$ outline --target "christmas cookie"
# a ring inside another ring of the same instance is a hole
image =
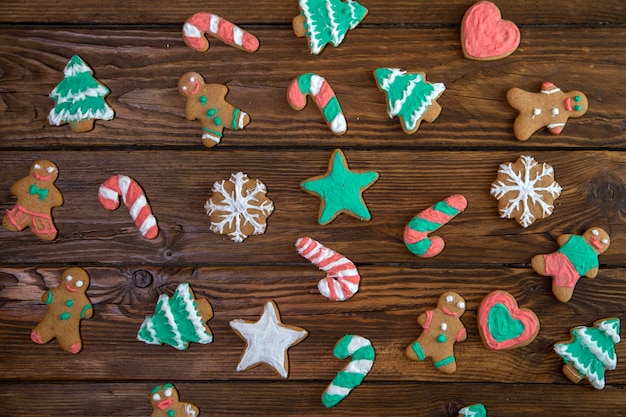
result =
[[[349,299],[358,291],[361,277],[354,263],[344,256],[326,247],[320,243],[308,237],[301,237],[296,242],[296,248],[298,253],[310,261],[320,269],[326,272],[327,276],[318,282],[318,288],[321,294],[333,301],[343,301]]]
[[[207,201],[204,207],[211,220],[210,229],[215,233],[227,235],[235,242],[241,242],[251,235],[265,233],[267,219],[272,213],[274,209],[273,203],[266,195],[266,185],[258,179],[251,179],[245,174],[240,172],[232,175],[229,179],[215,182],[212,189],[212,195]]]
[[[78,56],[74,55],[63,70],[64,79],[51,91],[50,96],[56,103],[55,107],[49,112],[48,119],[50,124],[58,126],[69,122],[72,132],[84,132],[92,130],[96,119],[111,120],[114,116],[114,112],[105,101],[104,97],[109,94],[109,89],[94,78],[91,68]]]
[[[333,133],[337,135],[342,135],[346,133],[347,129],[346,120],[335,94],[333,90],[324,78],[316,74],[310,73],[306,73],[295,78],[291,83],[287,92],[287,99],[290,106],[297,111],[301,110],[306,106],[307,100],[306,96],[311,95],[314,99],[315,103],[322,113],[323,117]]]
[[[54,240],[58,232],[51,215],[52,208],[63,205],[63,197],[60,191],[54,184],[58,176],[58,168],[54,163],[48,160],[37,160],[30,167],[29,175],[15,182],[11,187],[10,192],[17,197],[17,202],[12,208],[8,210],[2,221],[4,227],[10,231],[20,231],[29,226],[34,235],[43,240]]]
[[[465,300],[458,294],[454,292],[447,292],[439,297],[437,307],[419,315],[417,321],[424,329],[418,339],[406,348],[406,354],[409,359],[422,361],[430,357],[435,368],[445,373],[454,373],[457,368],[454,352],[454,343],[464,341],[467,337],[466,329],[460,319],[466,308]]]
[[[211,330],[205,322],[214,317],[212,308],[207,299],[196,299],[188,283],[180,283],[171,299],[165,294],[160,295],[155,308],[155,315],[146,317],[137,334],[137,339],[146,343],[156,345],[167,344],[179,350],[186,350],[191,342],[206,344],[213,342]]]
[[[459,411],[458,417],[487,417],[487,413],[485,408],[483,404],[475,404],[468,406],[461,409]]]
[[[345,156],[340,149],[336,149],[330,159],[327,172],[323,175],[310,178],[299,184],[304,190],[321,198],[321,202],[318,217],[319,225],[326,225],[335,219],[339,214],[344,213],[364,221],[370,220],[371,216],[361,194],[370,187],[378,178],[378,173],[373,171],[354,171],[349,169]]]
[[[231,22],[216,15],[210,13],[200,12],[189,17],[183,26],[183,38],[186,45],[198,52],[206,52],[209,48],[209,43],[205,37],[205,34],[209,34],[227,44],[243,51],[252,53],[259,49],[259,41],[257,37],[235,25]]]
[[[464,56],[469,59],[487,61],[495,60],[507,57],[511,54],[518,48],[520,41],[520,32],[517,26],[513,22],[506,20],[502,20],[499,8],[494,4],[488,1],[481,1],[471,6],[466,12],[463,18],[461,28],[461,40]]]
[[[554,179],[554,172],[553,167],[545,163],[539,164],[533,157],[522,155],[516,162],[501,164],[495,181],[491,186],[491,195],[498,200],[498,208],[502,218],[515,218],[521,226],[526,228],[539,218],[546,218],[552,214],[554,207],[554,201],[561,195],[561,187]]]
[[[606,318],[595,322],[592,328],[581,326],[576,327],[571,330],[571,337],[569,341],[555,344],[553,349],[564,361],[563,372],[573,383],[578,383],[585,379],[596,389],[603,389],[605,385],[605,370],[615,370],[617,363],[617,358],[614,345],[620,342],[620,320],[616,318]]]
[[[407,134],[415,133],[423,120],[429,123],[434,122],[443,110],[436,100],[443,94],[445,87],[443,83],[430,83],[426,81],[426,75],[420,72],[416,73],[408,73],[396,68],[377,68],[374,73],[379,89],[385,92],[387,96],[387,110],[390,118],[399,117],[403,131]]]
[[[155,386],[151,391],[151,404],[153,409],[151,417],[195,417],[199,415],[199,408],[193,404],[180,401],[177,389],[171,383],[165,383],[167,384]]]
[[[438,236],[428,238],[428,234],[437,230],[467,208],[467,201],[465,197],[461,195],[452,195],[417,214],[407,225],[404,231],[403,240],[409,251],[418,256],[425,258],[436,256],[443,250],[445,243],[443,239]]]
[[[307,37],[312,54],[319,54],[328,43],[332,43],[335,47],[339,46],[343,40],[348,30],[353,29],[362,21],[369,11],[355,0],[299,0],[298,3],[301,10],[301,13],[293,19],[292,23],[294,34],[298,37]]]
[[[308,331],[303,328],[282,324],[277,306],[273,301],[268,301],[259,320],[254,322],[237,319],[230,321],[230,327],[247,343],[236,370],[243,371],[261,364],[265,364],[283,378],[288,378],[288,358],[287,349],[299,343],[307,337]]]
[[[60,346],[64,351],[76,354],[82,349],[82,341],[80,333],[80,320],[89,319],[94,315],[92,305],[86,294],[90,281],[89,275],[83,268],[73,267],[65,270],[62,274],[60,284],[42,295],[42,300],[48,307],[44,317],[31,332],[31,340],[39,344],[44,344],[55,338]]]
[[[360,385],[365,377],[371,371],[375,357],[375,352],[370,340],[357,335],[346,334],[336,344],[333,352],[335,357],[342,360],[351,357],[350,361],[346,367],[336,375],[332,382],[327,387],[322,396],[322,402],[325,407],[329,408],[335,406],[340,402],[355,388]]]
[[[556,298],[562,302],[568,302],[572,297],[574,288],[580,277],[595,278],[599,270],[598,255],[602,254],[609,248],[610,239],[606,231],[598,227],[593,227],[585,231],[582,236],[569,234],[560,235],[557,239],[560,249],[553,253],[534,256],[531,261],[532,268],[540,275],[553,277],[552,290]]]
[[[152,213],[151,208],[141,187],[135,180],[127,176],[121,175],[115,175],[106,180],[99,188],[98,196],[101,203],[107,210],[114,210],[119,206],[120,198],[121,197],[137,227],[143,236],[148,239],[153,239],[157,237],[158,233],[158,227],[156,219]]]
[[[520,309],[516,300],[510,293],[503,291],[493,291],[483,299],[478,308],[478,326],[480,335],[485,345],[489,348],[495,350],[511,349],[525,346],[533,342],[539,333],[540,323],[535,313],[528,309]]]
[[[250,121],[248,114],[233,106],[225,100],[229,88],[221,84],[206,84],[204,78],[196,72],[190,72],[183,75],[178,82],[178,90],[186,99],[185,115],[187,120],[200,120],[202,132],[202,142],[206,147],[210,148],[220,143],[224,128],[235,130],[243,129]]]
[[[547,82],[542,85],[540,93],[527,92],[519,88],[513,88],[507,91],[507,100],[511,106],[519,112],[514,124],[514,134],[519,141],[526,141],[538,130],[545,126],[550,133],[557,135],[562,132],[568,119],[582,117],[588,109],[588,101],[586,96],[580,91],[563,92],[552,83]]]

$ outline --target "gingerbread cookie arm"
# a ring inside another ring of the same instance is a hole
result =
[[[557,237],[557,243],[561,246],[565,245],[572,235],[573,234],[564,234]]]
[[[593,279],[594,278],[596,278],[599,272],[599,268],[598,267],[594,267],[586,272],[584,275],[585,277]]]

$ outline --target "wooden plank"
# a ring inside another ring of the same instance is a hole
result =
[[[200,71],[209,82],[226,84],[229,88],[228,101],[251,114],[252,123],[242,131],[227,131],[220,147],[305,147],[331,143],[336,146],[485,149],[519,147],[558,148],[600,148],[622,149],[626,134],[624,123],[626,111],[623,105],[626,58],[626,29],[545,28],[526,29],[520,50],[505,60],[487,63],[467,60],[462,57],[457,29],[385,29],[382,37],[378,28],[364,28],[350,35],[342,46],[318,57],[308,54],[303,40],[295,38],[289,29],[259,28],[262,47],[254,56],[216,42],[207,54],[196,53],[184,45],[177,29],[122,30],[118,29],[1,29],[0,36],[4,76],[0,81],[0,95],[7,109],[0,121],[0,148],[9,149],[19,148],[107,146],[157,147],[202,149],[199,123],[184,120],[184,98],[175,90],[179,77],[187,71]],[[72,54],[79,54],[95,70],[95,76],[112,90],[107,99],[116,112],[114,121],[98,121],[93,132],[75,134],[66,126],[50,126],[46,116],[54,104],[48,94],[62,78],[62,70]],[[542,131],[523,144],[514,138],[512,128],[516,113],[506,102],[506,91],[514,85],[535,92],[548,79],[566,90],[580,89],[589,96],[590,109],[584,117],[570,120],[562,135],[555,136]],[[377,66],[426,71],[429,81],[446,83],[447,89],[439,101],[443,107],[442,115],[432,124],[424,123],[415,135],[403,134],[398,120],[390,120],[386,111],[386,97],[376,86],[372,72]],[[303,72],[316,72],[324,76],[334,88],[348,120],[348,133],[341,137],[333,136],[313,103],[300,112],[292,110],[285,99],[287,87],[294,77]]]
[[[484,403],[489,416],[510,417],[524,415],[592,415],[622,409],[625,404],[621,387],[609,387],[600,392],[587,388],[564,385],[526,384],[470,384],[450,383],[446,384],[420,383],[373,383],[367,379],[364,383],[352,392],[342,403],[331,409],[324,409],[319,398],[327,383],[322,381],[308,383],[287,381],[273,382],[199,382],[193,383],[174,381],[182,400],[197,405],[200,409],[200,415],[334,415],[377,416],[384,415],[434,417],[456,417],[461,407],[480,402]],[[152,381],[140,383],[67,383],[51,384],[29,383],[1,383],[4,407],[16,417],[84,416],[89,417],[112,416],[146,416],[151,412],[149,393],[153,386],[166,381]]]
[[[323,275],[312,266],[275,267],[153,268],[122,266],[116,268],[86,267],[91,277],[89,296],[94,306],[95,317],[82,323],[83,351],[75,356],[62,352],[54,341],[42,346],[29,341],[30,331],[46,312],[39,297],[49,288],[57,285],[62,268],[5,268],[1,270],[0,305],[0,338],[4,341],[0,354],[0,379],[64,381],[127,381],[176,379],[199,381],[225,380],[234,381],[264,380],[277,382],[280,378],[265,366],[241,372],[235,370],[245,343],[228,326],[232,319],[257,320],[266,301],[273,299],[280,309],[283,322],[308,329],[309,337],[289,351],[290,381],[330,381],[341,365],[332,355],[333,345],[346,333],[359,334],[371,340],[377,352],[376,363],[367,379],[381,383],[402,381],[465,382],[562,384],[567,380],[561,373],[562,360],[552,351],[553,343],[569,339],[569,328],[579,325],[591,325],[594,320],[615,316],[624,320],[622,304],[626,291],[622,285],[626,272],[624,268],[603,270],[599,278],[579,283],[574,298],[567,304],[558,303],[551,293],[550,279],[538,276],[527,268],[467,269],[449,268],[444,269],[360,266],[362,281],[360,291],[351,299],[342,303],[328,301],[317,292],[316,283]],[[152,315],[159,293],[172,294],[180,282],[189,282],[197,297],[207,298],[214,308],[214,317],[208,323],[214,335],[214,342],[208,345],[192,344],[186,352],[180,352],[169,346],[152,346],[134,340],[145,315]],[[415,320],[419,314],[436,306],[438,297],[447,290],[456,290],[465,298],[468,308],[462,319],[468,331],[468,339],[456,345],[455,352],[459,369],[452,375],[441,374],[428,363],[410,362],[403,351],[422,333]],[[540,319],[541,330],[536,341],[526,347],[509,351],[491,351],[484,347],[477,330],[476,309],[483,297],[495,289],[506,290],[516,297],[520,306],[532,309]],[[626,368],[619,367],[605,375],[609,384],[625,384]],[[136,282],[139,273],[152,277],[149,284]],[[617,344],[617,357],[626,354],[626,344]]]
[[[100,24],[127,24],[139,25],[170,24],[182,27],[183,22],[194,13],[203,11],[218,14],[238,24],[272,24],[291,25],[291,19],[300,12],[296,0],[258,0],[253,3],[240,2],[235,5],[230,0],[215,0],[209,4],[188,0],[183,0],[173,3],[166,1],[156,1],[146,2],[139,0],[122,1],[118,0],[86,0],[78,7],[72,0],[58,0],[53,3],[37,0],[26,2],[7,0],[0,3],[0,23],[81,24],[89,25]],[[572,0],[559,5],[549,1],[520,0],[513,2],[498,2],[503,17],[521,25],[593,25],[597,26],[616,25],[626,23],[626,10],[621,0],[603,0],[601,7],[590,7],[585,0]],[[370,10],[363,25],[459,25],[464,13],[475,0],[435,0],[422,4],[407,0],[365,0],[360,2]]]
[[[600,226],[610,233],[614,244],[600,259],[603,264],[623,266],[626,249],[623,240],[626,224],[622,215],[626,185],[626,153],[604,151],[534,151],[530,153],[539,161],[551,164],[563,192],[556,201],[553,215],[524,229],[515,220],[499,218],[496,200],[488,194],[499,165],[517,159],[522,151],[466,152],[454,151],[409,152],[396,150],[345,149],[350,169],[378,171],[381,178],[363,194],[373,218],[367,223],[343,214],[327,226],[320,226],[317,221],[320,198],[302,191],[300,181],[326,172],[332,149],[254,149],[240,150],[218,147],[212,150],[155,152],[151,151],[17,151],[0,153],[0,210],[10,209],[15,201],[9,192],[11,184],[26,175],[29,166],[37,158],[50,158],[59,166],[60,175],[56,185],[64,193],[65,205],[52,211],[60,234],[54,242],[42,243],[27,230],[19,233],[0,228],[0,263],[7,265],[34,264],[64,264],[68,261],[91,264],[119,264],[121,258],[124,263],[166,265],[274,264],[304,261],[293,248],[298,237],[309,236],[342,253],[358,263],[401,263],[411,265],[475,265],[528,264],[532,255],[557,251],[556,236],[565,233],[582,233],[587,227]],[[239,245],[209,230],[210,222],[203,206],[211,194],[212,184],[239,171],[264,182],[275,205],[265,234],[251,237]],[[450,195],[465,194],[469,208],[439,231],[447,245],[443,253],[432,259],[418,259],[405,248],[401,238],[407,222],[420,211]],[[145,190],[161,231],[157,240],[146,240],[138,232],[125,207],[112,212],[105,210],[97,199],[98,185],[115,173],[134,177]]]

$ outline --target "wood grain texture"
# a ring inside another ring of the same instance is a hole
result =
[[[200,406],[201,415],[320,415],[456,417],[461,406],[484,402],[490,416],[609,416],[626,407],[625,343],[616,345],[618,369],[606,373],[607,387],[600,392],[586,384],[574,385],[561,372],[562,361],[553,351],[554,342],[569,340],[569,328],[607,317],[626,318],[626,262],[626,4],[622,1],[497,1],[503,16],[521,27],[521,47],[503,61],[479,62],[463,59],[459,32],[462,15],[475,0],[362,0],[370,13],[358,28],[349,32],[340,48],[327,47],[319,56],[310,55],[305,39],[294,37],[290,21],[298,12],[296,0],[139,1],[0,1],[0,214],[14,205],[10,184],[26,175],[33,160],[46,157],[60,166],[57,184],[66,202],[52,211],[60,234],[54,242],[41,242],[28,231],[16,233],[0,229],[0,414],[15,417],[74,416],[149,416],[149,391],[156,383],[175,382],[182,399]],[[524,229],[513,220],[501,219],[489,191],[499,165],[525,154],[552,165],[563,191],[552,216]],[[210,231],[204,207],[213,183],[241,171],[264,182],[277,209],[269,218],[267,232],[238,244]],[[82,322],[83,351],[76,356],[62,352],[55,341],[39,346],[30,340],[30,331],[46,312],[41,296],[68,266],[81,266],[90,273],[94,318]],[[215,315],[208,323],[215,340],[209,345],[192,344],[186,352],[136,341],[136,334],[145,316],[154,314],[156,299],[185,281],[212,305]],[[53,102],[49,96],[70,56],[79,54],[112,93],[106,98],[117,114],[112,121],[97,121],[94,131],[78,134],[46,122]],[[611,248],[601,256],[598,278],[580,280],[569,303],[559,303],[552,294],[550,279],[536,274],[528,265],[533,255],[555,251],[560,233],[581,233],[590,226],[603,227],[611,236]],[[232,319],[257,320],[266,301],[275,300],[285,323],[307,328],[309,337],[289,350],[290,374],[285,381],[263,365],[240,373],[235,370],[245,344],[228,326]],[[545,80],[567,90],[580,89],[589,97],[590,109],[584,117],[570,120],[559,137],[539,131],[526,142],[517,142],[511,129],[517,113],[506,103],[505,92],[513,86],[536,92]],[[325,173],[332,150],[342,148],[351,169],[378,171],[381,178],[363,194],[373,220],[364,223],[343,214],[323,228],[316,222],[320,199],[300,189],[300,181]],[[408,361],[403,350],[422,333],[416,316],[435,306],[439,296],[450,289],[466,298],[468,310],[462,317],[469,338],[455,347],[459,371],[445,376],[429,363]],[[441,117],[410,135],[403,134],[398,120],[387,117],[385,94],[377,89],[372,71],[380,66],[425,71],[429,81],[445,83]],[[228,101],[250,114],[252,121],[243,131],[227,131],[220,145],[209,150],[200,143],[200,124],[184,119],[184,100],[175,89],[180,76],[187,71],[199,71],[208,81],[229,87]],[[538,315],[542,327],[537,340],[523,348],[498,352],[485,349],[477,329],[477,306],[493,290],[506,290]],[[317,283],[325,274],[296,253],[294,243],[300,236],[309,236],[355,261],[362,278],[359,292],[347,302],[330,302],[319,293]],[[378,353],[372,370],[363,383],[335,408],[325,410],[319,397],[345,362],[332,357],[333,345],[347,332],[369,337]],[[432,259],[415,258],[402,243],[404,225],[420,211],[452,194],[464,194],[469,208],[435,233],[446,241],[444,252]],[[185,20],[197,11],[213,12],[258,35],[262,47],[254,54],[246,54],[211,38],[208,53],[196,53],[184,45],[180,31]],[[99,185],[113,174],[130,175],[143,186],[161,230],[154,242],[142,238],[124,206],[107,212],[96,198]],[[347,135],[333,136],[312,102],[302,111],[291,110],[285,97],[290,80],[303,72],[317,72],[330,82],[348,119]]]

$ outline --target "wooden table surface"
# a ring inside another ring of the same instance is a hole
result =
[[[10,188],[37,158],[51,159],[59,166],[58,186],[66,202],[52,211],[60,235],[52,242],[39,241],[29,230],[17,233],[0,228],[0,416],[146,416],[151,414],[150,391],[157,383],[174,382],[183,400],[196,404],[204,415],[361,415],[456,416],[460,407],[483,402],[490,416],[606,416],[618,414],[626,407],[626,366],[619,362],[616,370],[607,372],[604,390],[570,382],[561,371],[562,361],[553,351],[553,343],[569,339],[569,328],[607,317],[625,318],[626,296],[626,3],[622,0],[497,1],[503,16],[521,27],[521,45],[513,55],[499,61],[477,62],[462,57],[459,22],[473,0],[362,0],[369,12],[362,24],[348,33],[342,45],[311,56],[304,38],[295,38],[290,20],[300,12],[295,0],[140,1],[90,0],[28,1],[0,1],[0,208],[3,212],[16,204]],[[553,166],[562,191],[552,215],[524,229],[515,220],[501,219],[489,190],[500,164],[514,160],[526,154]],[[241,171],[264,182],[275,207],[265,233],[238,244],[209,230],[210,221],[203,208],[214,182]],[[213,344],[192,344],[186,352],[136,341],[136,334],[145,316],[153,314],[158,295],[169,294],[183,281],[211,303]],[[30,331],[47,311],[40,295],[58,284],[62,271],[69,266],[83,266],[92,278],[88,294],[94,306],[94,318],[82,322],[83,349],[77,356],[63,352],[55,341],[40,346],[30,341]],[[90,133],[72,133],[68,126],[50,126],[46,118],[54,103],[47,95],[61,81],[63,67],[74,54],[80,55],[111,92],[106,101],[116,110],[113,121],[98,121]],[[580,280],[570,303],[559,303],[552,294],[550,278],[540,276],[529,267],[532,256],[558,250],[557,235],[579,233],[592,226],[603,227],[613,239],[609,250],[601,256],[598,278]],[[524,143],[516,140],[511,129],[517,113],[506,103],[506,91],[513,86],[536,92],[548,80],[565,90],[582,90],[589,99],[589,111],[582,118],[570,120],[560,136],[541,130]],[[257,320],[267,300],[275,301],[285,323],[308,329],[309,337],[289,350],[289,378],[283,379],[264,366],[236,372],[245,343],[228,325],[232,319]],[[351,169],[378,171],[380,179],[362,195],[373,217],[368,223],[343,214],[325,227],[317,223],[320,199],[300,189],[300,181],[325,173],[330,155],[335,148],[343,149]],[[454,346],[459,370],[449,375],[435,370],[431,363],[407,360],[404,350],[421,332],[416,316],[435,306],[440,295],[449,289],[465,297],[467,340]],[[429,81],[445,83],[441,116],[409,136],[386,113],[386,96],[377,88],[372,71],[380,66],[426,72]],[[227,85],[229,102],[249,113],[252,121],[244,130],[226,131],[222,142],[211,150],[201,145],[199,122],[184,120],[184,99],[176,90],[178,79],[187,71],[199,71],[208,82]],[[476,313],[480,301],[493,290],[506,290],[538,315],[542,327],[536,340],[526,347],[505,351],[487,350],[478,333]],[[326,300],[316,288],[324,274],[297,253],[293,244],[300,236],[310,236],[354,261],[362,277],[359,293],[343,303]],[[432,259],[414,257],[401,242],[405,225],[418,212],[451,194],[464,194],[469,208],[436,233],[446,240],[446,250]],[[319,397],[346,362],[333,358],[333,346],[346,332],[370,338],[376,351],[376,362],[363,383],[335,408],[325,409]],[[142,239],[124,207],[109,213],[98,203],[98,186],[115,173],[131,176],[143,186],[160,227],[156,240]],[[213,12],[258,35],[261,47],[251,55],[211,39],[209,52],[198,53],[184,45],[180,29],[187,18],[199,11]],[[291,110],[284,96],[291,79],[304,72],[317,72],[330,82],[347,117],[348,133],[334,137],[312,102],[302,112]],[[624,343],[616,345],[617,356],[626,354]]]

